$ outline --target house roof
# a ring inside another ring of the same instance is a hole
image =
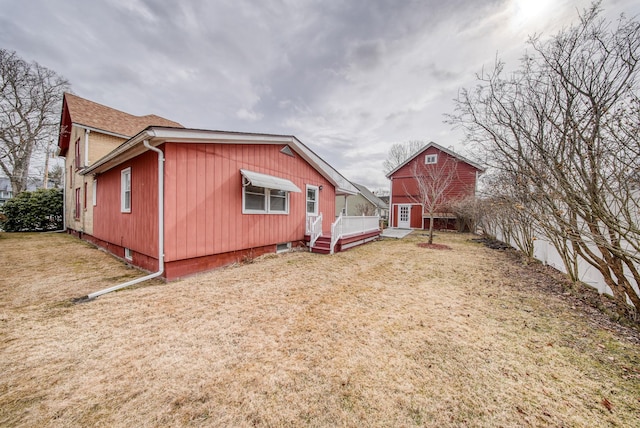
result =
[[[117,136],[127,140],[149,126],[155,125],[160,126],[183,127],[180,123],[155,115],[135,116],[80,97],[70,93],[65,93],[63,99],[63,106],[59,144],[61,155],[64,156],[69,146],[70,131],[71,125],[81,126],[96,131]]]
[[[156,126],[149,126],[97,161],[92,165],[82,170],[81,174],[97,174],[108,170],[126,161],[135,157],[148,150],[143,143],[146,139],[151,146],[158,146],[166,142],[183,143],[239,144],[268,144],[287,145],[296,153],[305,160],[324,177],[335,186],[337,194],[358,194],[358,189],[337,171],[294,136],[286,135],[232,132]]]
[[[385,175],[388,179],[396,172],[409,163],[418,156],[430,148],[433,147],[454,157],[470,165],[475,168],[481,172],[485,172],[485,168],[479,164],[468,159],[450,150],[439,145],[434,142],[429,142],[427,145],[421,148],[415,153],[406,160],[391,171]]]
[[[69,93],[65,93],[65,97],[72,120],[73,124],[83,125],[100,130],[102,130],[128,137],[132,137],[142,130],[151,125],[177,127],[183,127],[180,123],[152,114],[141,116],[132,115],[97,103],[77,96]]]
[[[352,183],[359,191],[362,195],[362,196],[368,200],[378,208],[383,209],[387,209],[389,205],[375,195],[367,188],[363,185],[355,183]]]

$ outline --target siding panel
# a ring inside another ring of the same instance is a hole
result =
[[[157,157],[155,153],[148,152],[99,176],[100,190],[97,194],[97,203],[94,209],[94,236],[101,240],[113,243],[122,247],[126,247],[143,254],[156,258],[158,250],[157,244],[158,236],[157,229],[158,225],[157,208]],[[121,187],[120,182],[122,169],[131,167],[131,213],[122,213],[120,197]]]
[[[335,210],[335,191],[332,185],[304,160],[297,156],[293,157],[280,153],[281,145],[257,144],[186,144],[166,143],[172,148],[166,152],[176,153],[168,161],[174,164],[166,170],[176,177],[174,190],[178,195],[174,207],[175,213],[171,216],[177,223],[174,228],[178,233],[172,233],[167,241],[167,261],[224,253],[241,249],[268,246],[283,242],[304,240],[305,231],[306,201],[305,188],[306,184],[321,186],[319,206],[323,216],[323,230],[329,233]],[[301,189],[302,193],[289,193],[289,214],[242,214],[242,191],[241,168],[285,178],[293,182]],[[187,199],[184,195],[184,189],[194,189]]]

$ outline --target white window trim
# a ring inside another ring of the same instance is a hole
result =
[[[290,191],[285,191],[285,211],[271,209],[271,191],[282,191],[279,189],[271,189],[258,186],[254,186],[265,190],[264,195],[265,200],[264,202],[265,210],[246,209],[246,194],[245,192],[247,187],[243,185],[242,190],[242,214],[272,214],[289,215],[289,205]]]
[[[425,164],[437,164],[438,155],[436,154],[429,154],[425,155]]]
[[[131,213],[131,202],[132,202],[131,198],[132,194],[131,189],[131,168],[129,167],[122,170],[121,173],[121,213]],[[128,191],[129,195],[128,203],[129,201],[128,208],[126,205],[126,200],[125,196],[127,191],[126,187],[127,181],[126,176],[128,176],[128,181],[129,187]]]
[[[92,205],[95,206],[97,205],[97,180],[98,179],[94,178],[92,184]]]
[[[124,250],[124,258],[129,261],[131,261],[133,260],[133,256],[132,251],[131,249],[125,247]]]
[[[320,211],[319,210],[319,187],[317,186],[307,184],[306,186],[305,193],[305,211],[307,215],[312,215],[317,216]],[[316,197],[315,202],[315,212],[312,213],[308,212],[307,207],[309,201],[308,196],[308,190],[310,189],[314,189]]]

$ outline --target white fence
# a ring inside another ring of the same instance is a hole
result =
[[[549,242],[542,238],[537,238],[534,242],[534,258],[564,273],[567,273],[561,257],[553,245]],[[582,258],[578,256],[578,270],[579,280],[592,287],[597,289],[599,293],[613,294],[612,290],[607,286],[601,273]],[[631,273],[625,269],[625,275],[629,280],[636,292],[640,295],[638,284],[635,284]],[[500,240],[510,245],[514,245],[498,229],[496,232],[496,239]],[[591,249],[596,254],[600,254],[597,248],[594,245]]]

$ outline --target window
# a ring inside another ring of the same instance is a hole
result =
[[[287,192],[280,190],[271,189],[269,192],[270,196],[269,205],[270,211],[281,212],[287,212]]]
[[[84,184],[83,205],[83,206],[86,211],[87,205],[87,191],[88,187],[86,181]]]
[[[81,167],[80,144],[80,138],[78,138],[75,143],[75,165],[76,169],[79,169]]]
[[[97,205],[97,180],[95,177],[92,183],[92,205],[95,206]]]
[[[302,192],[292,181],[286,179],[257,172],[240,169],[242,177],[242,210],[243,214],[288,214],[289,210],[289,194],[292,192]]]
[[[437,154],[432,154],[430,155],[426,155],[425,158],[425,164],[436,164],[437,162]]]
[[[121,171],[121,212],[126,213],[131,213],[131,168],[127,168]]]
[[[69,188],[73,188],[73,166],[70,166],[69,169]]]
[[[291,247],[291,242],[287,242],[289,243],[281,243],[276,245],[276,252],[279,253],[290,251]]]
[[[131,249],[125,247],[124,250],[124,258],[127,260],[132,261],[133,259],[133,255]]]
[[[307,185],[306,192],[307,192],[306,197],[306,210],[307,214],[312,215],[318,215],[318,187],[309,185]]]
[[[75,189],[75,205],[74,218],[79,220],[80,216],[81,207],[80,202],[80,196],[81,190],[79,187]]]
[[[289,192],[283,190],[271,189],[249,185],[243,186],[243,213],[248,214],[270,213],[273,214],[288,214],[288,206]]]

